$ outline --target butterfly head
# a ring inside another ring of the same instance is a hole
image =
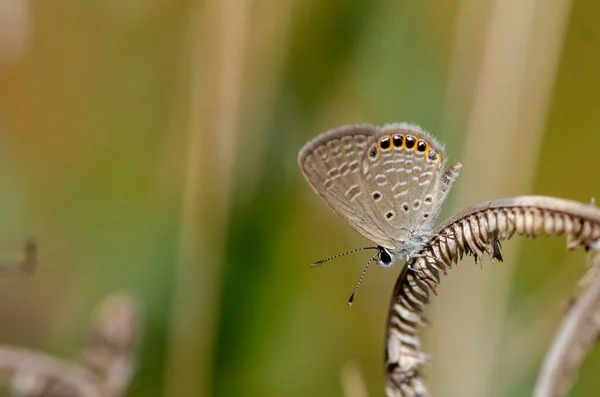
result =
[[[403,228],[398,232],[402,237],[395,240],[396,245],[392,248],[388,248],[378,245],[377,260],[378,265],[384,268],[390,268],[399,260],[407,260],[419,254],[425,246],[431,233],[429,229],[423,229],[411,230]]]

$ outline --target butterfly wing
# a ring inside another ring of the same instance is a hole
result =
[[[371,143],[363,160],[363,173],[364,187],[368,192],[367,196],[371,201],[371,205],[377,209],[377,218],[387,232],[395,231],[394,239],[402,245],[414,243],[411,239],[415,236],[427,235],[432,229],[433,223],[450,188],[444,184],[442,171],[446,157],[443,146],[427,132],[415,124],[398,123],[384,126],[380,128],[375,140]]]
[[[445,157],[442,146],[426,132],[416,125],[403,123],[378,127],[367,124],[344,126],[325,133],[306,144],[299,154],[298,162],[305,177],[316,193],[320,195],[334,212],[343,219],[355,230],[378,245],[391,249],[396,249],[410,241],[411,236],[424,233],[431,228],[432,223],[444,199],[449,188],[445,189],[441,171]]]
[[[298,160],[301,171],[315,192],[322,197],[332,210],[349,224],[356,231],[376,244],[386,247],[394,247],[393,238],[381,229],[366,198],[361,161],[364,154],[378,132],[378,127],[366,124],[345,126],[331,130],[319,136],[305,145],[299,154]]]

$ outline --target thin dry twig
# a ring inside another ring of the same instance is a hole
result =
[[[579,367],[598,339],[600,332],[600,255],[596,255],[593,259],[591,266],[583,280],[582,290],[571,306],[558,331],[551,347],[548,351],[540,372],[533,395],[535,397],[558,397],[566,395],[574,381]]]
[[[140,312],[132,298],[124,294],[113,294],[106,298],[99,306],[94,324],[82,351],[82,364],[77,364],[56,358],[44,353],[24,348],[9,346],[0,346],[0,374],[2,381],[10,381],[12,395],[18,397],[119,397],[125,395],[132,378],[134,362],[140,327]]]
[[[33,273],[37,267],[38,262],[37,255],[37,243],[32,237],[26,240],[24,248],[24,255],[23,259],[17,261],[13,260],[0,262],[0,277],[9,276],[15,276],[28,275]]]
[[[492,260],[501,260],[500,241],[509,239],[515,234],[531,237],[543,235],[566,235],[568,249],[582,248],[600,252],[600,211],[597,207],[563,199],[539,196],[524,196],[494,200],[468,208],[443,223],[436,229],[419,256],[411,258],[397,281],[389,310],[387,333],[386,362],[388,381],[386,391],[389,397],[414,396],[429,396],[420,374],[421,367],[428,362],[428,357],[420,347],[419,328],[426,322],[422,315],[423,306],[429,302],[429,295],[441,281],[440,275],[444,273],[466,255],[473,255],[477,264],[486,253]]]

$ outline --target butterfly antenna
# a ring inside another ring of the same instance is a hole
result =
[[[350,251],[340,254],[335,255],[331,257],[318,261],[310,265],[310,267],[315,267],[320,265],[328,261],[357,252],[364,250],[373,249],[379,249],[376,247],[364,247],[362,248],[354,249]]]
[[[374,256],[370,258],[363,270],[355,288],[348,301],[348,306],[351,307],[354,299],[357,293],[365,275],[368,268],[371,262],[375,259],[376,255],[374,255]]]

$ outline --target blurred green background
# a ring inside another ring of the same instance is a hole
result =
[[[131,291],[145,311],[143,342],[129,396],[383,396],[383,349],[387,305],[399,269],[370,269],[351,310],[345,305],[368,255],[356,254],[312,270],[307,266],[315,260],[369,244],[338,219],[312,191],[297,169],[296,155],[305,142],[328,129],[347,123],[410,121],[420,124],[446,143],[451,162],[461,161],[465,167],[440,218],[483,200],[521,194],[553,195],[585,202],[600,195],[600,179],[597,175],[600,121],[600,3],[591,0],[507,1],[389,1],[253,0],[173,1],[164,0],[52,1],[1,0],[0,17],[0,252],[18,252],[26,235],[38,237],[41,254],[39,271],[28,279],[0,279],[0,342],[42,349],[64,358],[76,358],[94,305],[112,291]],[[481,271],[469,257],[445,279],[426,314],[432,325],[423,331],[423,348],[434,357],[425,377],[435,396],[530,396],[544,354],[585,265],[586,254],[566,252],[563,238],[533,240],[516,239],[505,244],[505,263],[491,265],[486,258]],[[586,362],[571,396],[597,396],[600,392],[600,354],[594,352]]]

